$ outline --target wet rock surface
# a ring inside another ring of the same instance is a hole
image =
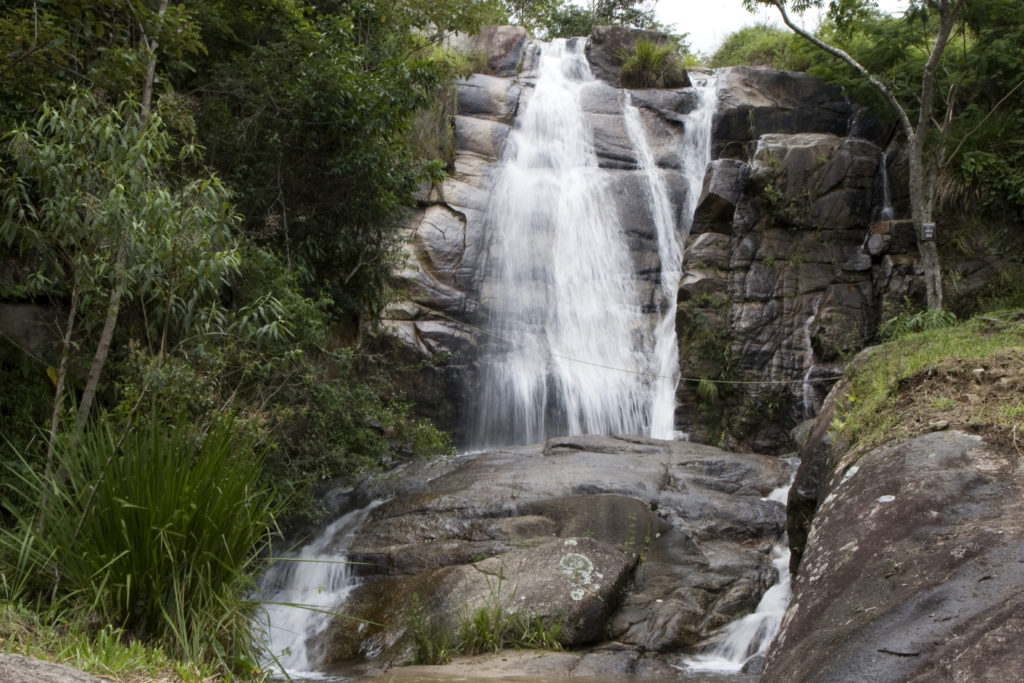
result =
[[[879,447],[857,458],[839,456],[825,470],[819,503],[793,587],[795,591],[783,624],[767,658],[765,681],[933,681],[938,680],[1003,681],[1024,679],[1024,653],[1019,646],[1024,629],[1024,462],[1011,442],[990,440],[955,430],[923,434],[905,442]],[[801,478],[813,489],[814,470],[809,463]]]
[[[574,437],[551,440],[547,444],[496,451],[432,465],[389,485],[402,494],[373,510],[348,551],[363,579],[342,607],[346,618],[334,620],[320,644],[326,669],[346,667],[355,659],[370,657],[372,667],[408,662],[411,658],[410,605],[414,593],[426,619],[434,626],[457,631],[459,623],[480,609],[499,606],[548,625],[560,624],[559,642],[568,647],[587,647],[591,654],[574,653],[574,667],[599,669],[614,666],[636,674],[643,654],[678,655],[723,624],[751,610],[774,579],[769,547],[779,538],[784,522],[784,507],[763,497],[789,480],[790,466],[779,458],[731,453],[707,446],[634,437]]]

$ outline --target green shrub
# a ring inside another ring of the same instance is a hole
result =
[[[686,74],[675,46],[671,44],[658,44],[650,40],[642,39],[637,41],[634,52],[625,59],[619,74],[620,86],[630,88],[667,88],[680,87],[686,84]]]
[[[234,420],[222,417],[203,429],[182,420],[172,426],[151,418],[120,432],[110,418],[103,418],[79,437],[61,439],[53,466],[44,470],[7,467],[7,486],[30,492],[36,503],[15,510],[16,526],[0,531],[0,559],[9,599],[48,603],[58,613],[86,613],[145,642],[163,646],[170,655],[197,662],[211,662],[228,672],[255,661],[251,604],[244,599],[275,524],[275,497],[259,484],[263,461],[252,440],[240,436]]]
[[[743,65],[768,66],[783,70],[807,70],[812,65],[813,61],[802,39],[789,31],[765,24],[757,24],[739,30],[729,35],[711,57],[710,64],[712,68]]]
[[[880,338],[887,341],[899,339],[912,333],[951,327],[957,323],[957,316],[950,310],[933,310],[929,309],[912,313],[901,314],[883,322],[879,327],[878,333]]]
[[[408,631],[413,641],[413,664],[436,665],[449,663],[456,649],[453,643],[450,630],[431,623],[426,616],[418,594],[413,594],[410,603],[408,615]]]

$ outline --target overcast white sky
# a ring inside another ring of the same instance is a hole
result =
[[[762,22],[783,26],[775,8],[763,9],[754,14],[745,11],[741,0],[660,0],[657,6],[657,16],[661,22],[674,25],[675,31],[689,33],[689,43],[694,50],[705,53],[712,53],[729,34],[743,27]],[[903,11],[908,4],[908,0],[878,0],[879,7],[888,12]],[[816,27],[817,17],[809,13],[804,19],[806,28]]]

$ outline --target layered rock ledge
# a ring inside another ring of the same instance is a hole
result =
[[[598,654],[623,673],[667,672],[664,657],[684,653],[721,626],[752,609],[776,577],[771,564],[771,546],[781,537],[784,521],[783,506],[765,497],[790,479],[790,465],[768,456],[731,453],[704,445],[621,436],[560,438],[541,445],[495,451],[432,465],[400,477],[389,485],[400,495],[374,509],[353,542],[349,557],[358,564],[363,580],[340,609],[347,617],[335,620],[319,642],[326,669],[344,669],[364,659],[372,669],[411,662],[412,595],[434,629],[455,629],[478,608],[497,605],[559,629],[558,639],[562,646],[586,649],[572,653],[573,670]]]

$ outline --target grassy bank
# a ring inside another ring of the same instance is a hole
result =
[[[863,452],[890,440],[903,440],[927,432],[952,427],[981,435],[991,441],[1010,444],[1024,455],[1024,310],[1016,309],[983,313],[963,322],[924,331],[905,334],[874,349],[847,371],[849,389],[845,398],[840,400],[832,426],[836,449]]]
[[[0,602],[0,654],[18,654],[63,664],[118,683],[187,683],[219,680],[220,676],[211,668],[192,661],[185,661],[172,657],[161,647],[144,644],[129,637],[124,631],[110,627],[100,628],[83,620],[54,622],[33,611],[11,603]]]

